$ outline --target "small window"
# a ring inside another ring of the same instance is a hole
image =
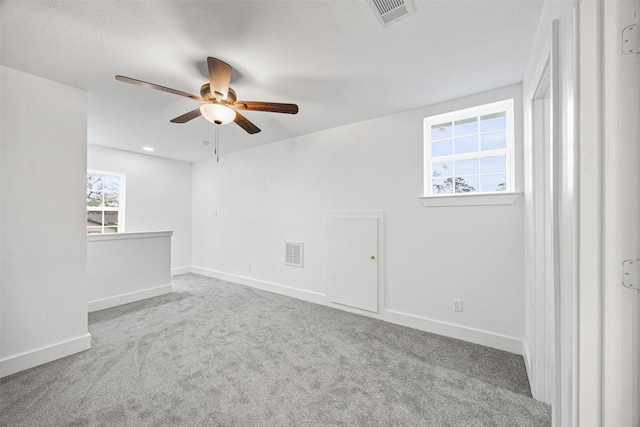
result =
[[[424,119],[425,187],[424,192],[425,196],[447,196],[480,193],[514,192],[513,149],[514,134],[513,117],[513,99],[429,117]]]
[[[124,201],[125,175],[116,173],[87,170],[87,234],[96,234],[124,232]]]

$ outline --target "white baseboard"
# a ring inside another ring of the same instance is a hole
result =
[[[516,354],[522,355],[523,348],[523,344],[522,340],[516,338],[481,330],[458,325],[408,314],[392,310],[385,310],[384,315],[384,320],[396,324],[437,334],[470,342]]]
[[[523,359],[524,359],[525,368],[528,378],[531,391],[533,394],[533,375],[532,368],[531,364],[532,362],[529,348],[526,341],[523,341],[522,350]]]
[[[85,335],[62,342],[13,356],[0,360],[0,377],[4,377],[15,373],[41,365],[63,357],[65,357],[91,348],[91,335],[88,333]]]
[[[181,267],[177,268],[172,268],[171,271],[171,276],[188,273],[192,272],[192,271],[191,267]]]
[[[259,289],[287,296],[306,301],[322,305],[326,305],[324,294],[294,288],[278,284],[250,278],[233,274],[226,273],[194,266],[190,269],[194,273],[227,281],[240,284]]]
[[[382,320],[404,326],[462,340],[521,355],[523,351],[523,343],[521,339],[472,328],[435,320],[391,310],[384,310]],[[274,283],[254,279],[238,275],[193,266],[190,272],[248,286],[276,293],[321,305],[327,305],[336,308],[333,304],[329,303],[324,294],[297,289]]]
[[[153,297],[173,292],[173,285],[169,284],[156,287],[119,295],[107,298],[91,301],[88,302],[88,312],[92,312],[125,304]]]

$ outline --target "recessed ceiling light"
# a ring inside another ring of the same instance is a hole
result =
[[[155,148],[146,146],[142,148],[144,149],[142,150],[150,152],[154,151],[154,149]]]

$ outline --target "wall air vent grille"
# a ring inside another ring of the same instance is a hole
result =
[[[297,267],[303,267],[303,243],[297,242],[291,242],[285,241],[285,265]]]
[[[384,26],[399,20],[414,12],[414,9],[410,3],[404,0],[369,0],[370,7],[371,7],[381,25]]]

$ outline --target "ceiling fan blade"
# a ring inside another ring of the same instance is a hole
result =
[[[114,77],[119,81],[132,84],[146,87],[169,93],[181,96],[190,98],[197,101],[203,101],[203,99],[197,96],[184,92],[151,83],[128,77],[119,75]]]
[[[235,123],[237,124],[247,132],[250,134],[254,134],[260,132],[261,130],[244,116],[242,115],[238,112],[236,112],[236,116],[234,120]]]
[[[219,94],[221,100],[225,100],[228,94],[232,71],[232,67],[228,64],[222,61],[212,57],[208,57],[207,60],[209,75],[210,88],[212,95]]]
[[[279,103],[264,102],[246,101],[238,101],[234,103],[234,107],[242,110],[259,111],[292,114],[297,114],[299,110],[297,104]]]
[[[184,114],[169,121],[172,123],[185,123],[191,120],[200,116],[201,116],[201,113],[200,108],[198,108],[194,110]]]

